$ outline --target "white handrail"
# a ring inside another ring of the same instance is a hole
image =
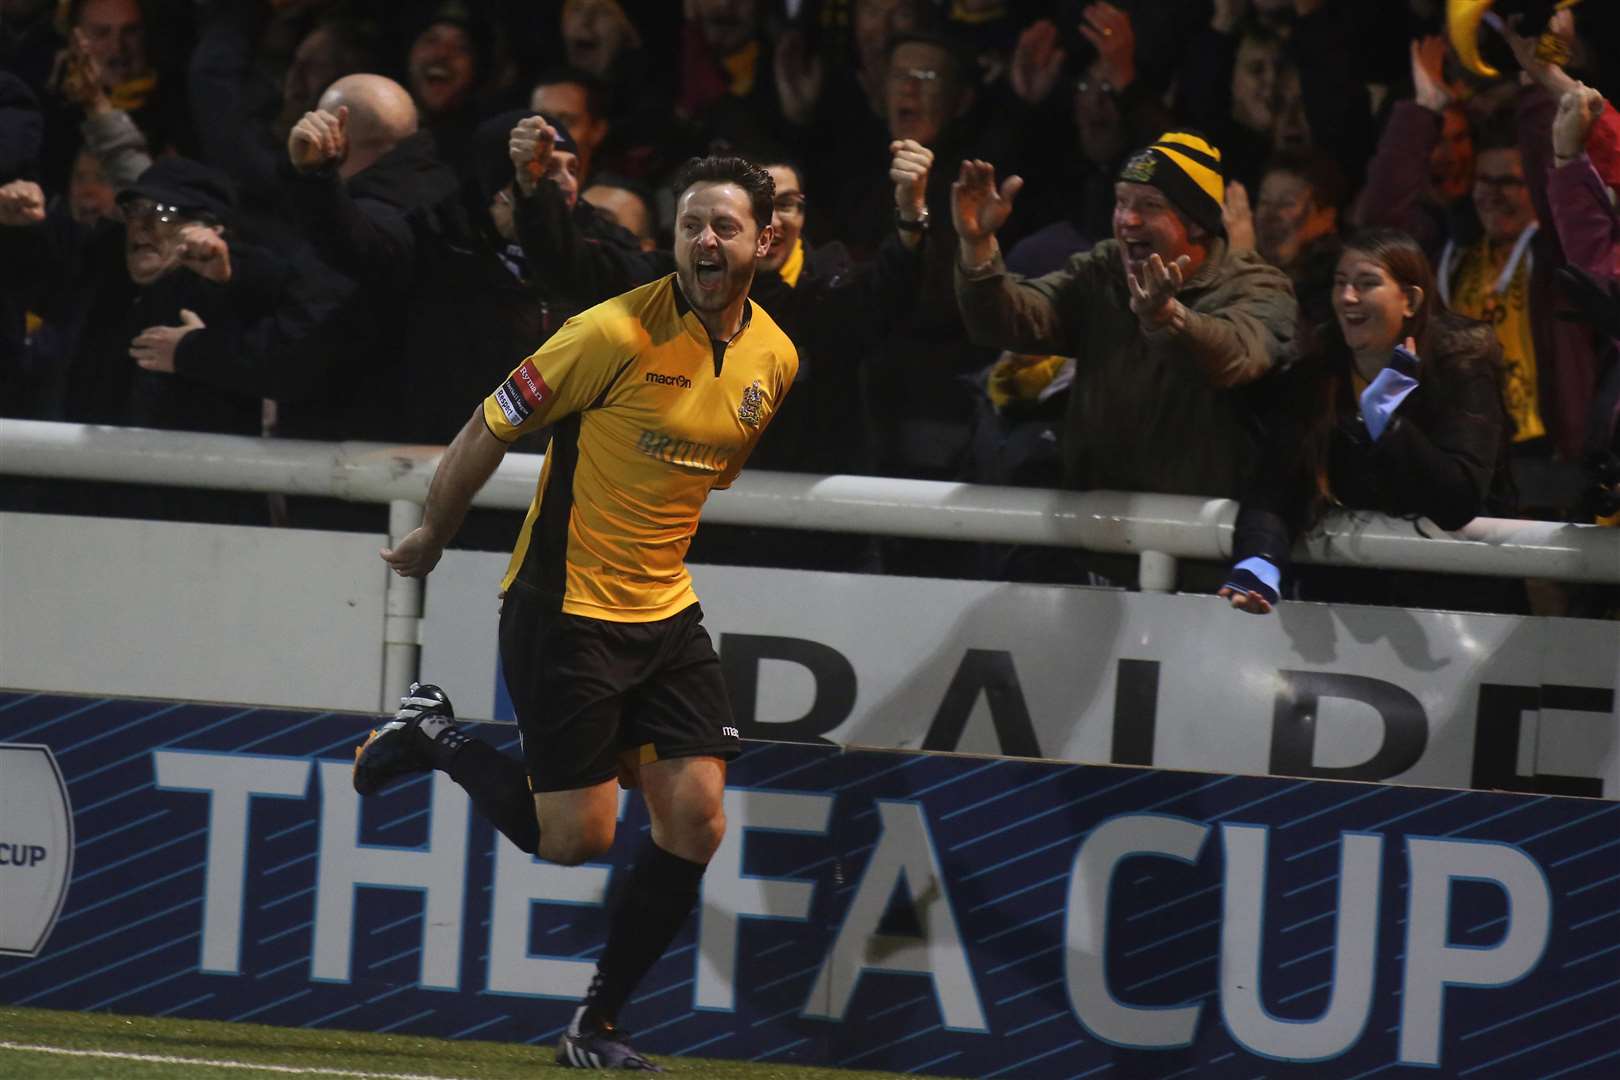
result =
[[[730,491],[716,493],[705,509],[705,520],[722,523],[960,540],[1081,547],[1102,552],[1220,560],[1229,557],[1237,505],[1232,500],[1109,492],[1073,492],[856,476],[823,476],[748,470]],[[326,443],[0,419],[0,474],[320,495],[365,502],[422,502],[442,448],[353,442]],[[1533,577],[1620,584],[1620,529],[1482,517],[1454,534],[1429,524],[1374,515],[1334,515],[1296,552],[1302,561],[1451,573]],[[528,507],[543,459],[539,455],[509,454],[476,501],[479,506],[516,509]]]

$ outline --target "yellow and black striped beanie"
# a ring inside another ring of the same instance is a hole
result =
[[[1117,180],[1150,185],[1157,188],[1188,218],[1212,234],[1225,235],[1222,217],[1225,187],[1220,150],[1199,133],[1173,130],[1164,133],[1154,143],[1132,155],[1120,170]]]

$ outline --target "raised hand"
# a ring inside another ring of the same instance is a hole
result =
[[[182,227],[178,235],[177,257],[182,265],[205,279],[222,284],[229,283],[232,275],[228,244],[222,234],[214,228],[196,223],[191,223]]]
[[[952,209],[953,223],[961,244],[961,255],[964,265],[975,266],[989,261],[993,254],[994,235],[1009,217],[1014,198],[1023,185],[1022,177],[1014,176],[1007,178],[998,189],[993,165],[979,160],[963,160],[958,179],[952,184]]]
[[[43,191],[37,183],[26,180],[14,180],[0,187],[0,226],[17,227],[32,225],[44,221],[46,214],[46,202]]]
[[[349,141],[347,130],[348,106],[339,106],[335,112],[320,110],[308,112],[293,126],[288,138],[289,160],[299,172],[311,172],[341,164],[348,157]]]
[[[182,309],[180,313],[181,325],[175,326],[149,327],[134,338],[128,353],[142,369],[171,374],[175,371],[175,356],[179,342],[188,334],[205,327],[204,323],[193,311]]]
[[[89,113],[100,113],[110,111],[112,107],[104,86],[99,62],[89,50],[88,41],[81,30],[73,29],[69,46],[58,58],[56,71],[58,88],[65,99]]]
[[[895,207],[906,220],[915,221],[925,215],[927,182],[934,158],[933,151],[914,140],[895,140],[890,144],[891,160],[890,179],[895,183]]]
[[[1444,78],[1444,62],[1447,46],[1445,39],[1437,34],[1413,40],[1410,47],[1412,76],[1414,88],[1414,100],[1418,105],[1435,112],[1442,112],[1452,104],[1453,95]]]
[[[532,116],[520,120],[510,133],[508,147],[509,157],[513,164],[517,186],[526,195],[532,194],[540,179],[544,177],[548,169],[558,133],[545,119],[539,116]]]
[[[1143,267],[1140,275],[1135,274],[1127,267],[1126,271],[1130,295],[1130,308],[1140,321],[1157,326],[1169,319],[1175,297],[1184,282],[1184,273],[1191,259],[1183,254],[1167,265],[1158,254],[1154,252]]]
[[[1019,98],[1032,105],[1040,103],[1048,97],[1060,76],[1067,53],[1061,48],[1058,27],[1049,19],[1041,19],[1032,24],[1021,33],[1010,61],[1009,80],[1012,89]]]
[[[1105,0],[1099,0],[1084,9],[1079,31],[1097,50],[1101,64],[1101,77],[1107,81],[1118,91],[1130,85],[1135,80],[1134,31],[1129,14]]]
[[[1576,87],[1562,95],[1552,127],[1552,137],[1554,152],[1559,164],[1563,164],[1579,156],[1584,150],[1592,127],[1605,108],[1605,103],[1601,93],[1578,82]]]
[[[1542,39],[1520,35],[1515,28],[1505,24],[1498,28],[1501,35],[1508,44],[1525,75],[1557,97],[1574,89],[1579,84],[1563,70],[1559,56],[1567,57],[1574,37],[1573,13],[1567,9],[1556,13],[1548,23],[1546,36],[1560,46],[1551,52],[1546,49]]]
[[[819,56],[810,51],[803,31],[795,27],[785,31],[777,41],[773,65],[779,97],[786,117],[794,124],[807,124],[812,117],[824,85],[824,66]]]
[[[1256,251],[1255,225],[1249,196],[1246,188],[1241,182],[1233,181],[1227,184],[1223,209],[1223,220],[1228,236],[1229,248],[1234,251]]]

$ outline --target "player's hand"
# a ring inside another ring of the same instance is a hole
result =
[[[952,186],[952,206],[953,224],[960,240],[962,263],[969,266],[983,265],[993,254],[994,235],[1009,217],[1014,198],[1025,182],[1018,176],[1009,177],[997,188],[994,165],[978,160],[964,160],[957,179]]]
[[[322,110],[307,112],[293,127],[288,138],[288,152],[291,163],[299,172],[311,172],[341,164],[348,157],[349,139],[347,131],[348,106],[339,106],[335,113]]]
[[[1153,253],[1138,276],[1127,267],[1126,272],[1131,296],[1130,307],[1140,320],[1151,325],[1161,324],[1170,317],[1171,306],[1184,281],[1184,273],[1191,259],[1183,254],[1167,265],[1158,254]]]
[[[36,182],[18,179],[0,186],[0,226],[20,227],[36,224],[46,219],[46,202],[42,188]]]
[[[424,577],[433,570],[442,556],[444,545],[439,541],[424,527],[418,527],[405,536],[396,547],[381,549],[380,556],[398,576],[418,578]]]
[[[232,272],[229,255],[229,247],[223,235],[214,228],[198,223],[191,223],[182,227],[178,235],[177,257],[182,265],[208,280],[221,284],[230,283]]]
[[[519,121],[510,133],[508,147],[509,157],[513,165],[517,185],[524,195],[532,195],[538,183],[547,174],[558,133],[555,128],[540,116],[530,116]]]
[[[182,309],[180,313],[181,324],[177,326],[165,326],[149,327],[134,338],[128,353],[143,370],[171,374],[175,372],[175,357],[179,343],[188,334],[206,327],[204,323],[193,311]]]
[[[1228,600],[1233,608],[1247,613],[1261,615],[1268,614],[1273,610],[1272,606],[1263,596],[1227,585],[1219,590],[1217,595]]]

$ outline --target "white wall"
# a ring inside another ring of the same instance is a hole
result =
[[[382,536],[21,514],[0,514],[0,687],[34,690],[370,711],[377,700],[381,681],[383,606],[386,569],[378,558]]]

